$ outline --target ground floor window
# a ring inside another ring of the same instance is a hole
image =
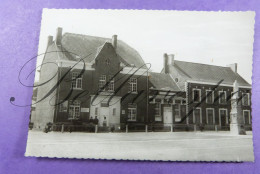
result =
[[[72,101],[70,101],[69,110],[69,117],[67,118],[72,119],[79,119],[80,115],[80,101],[76,100]]]
[[[251,110],[243,110],[243,112],[244,124],[249,125],[247,124],[251,124],[250,111]]]
[[[60,101],[59,108],[59,112],[67,112],[68,101]]]
[[[202,122],[201,108],[194,108],[193,113],[193,123],[196,124],[201,124]]]
[[[227,109],[219,109],[219,113],[220,125],[223,126],[227,125],[229,122],[228,114]]]
[[[136,121],[137,108],[136,104],[128,104],[128,121]]]
[[[158,101],[155,105],[155,121],[162,121],[161,110],[161,103],[159,102]]]
[[[175,122],[181,121],[181,115],[180,104],[176,104],[175,107]]]
[[[206,111],[206,120],[208,125],[214,125],[215,123],[215,115],[214,108],[207,108]]]

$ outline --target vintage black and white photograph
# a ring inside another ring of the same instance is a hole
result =
[[[25,156],[43,157],[131,160],[181,161],[254,161],[252,134],[252,123],[255,115],[251,113],[252,83],[252,66],[254,26],[255,12],[215,12],[191,11],[126,10],[44,9],[42,15],[37,61],[35,65],[35,79],[31,107],[30,122],[28,126],[28,138]]]

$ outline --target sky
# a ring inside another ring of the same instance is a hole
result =
[[[163,67],[163,53],[175,54],[175,60],[223,66],[234,63],[238,63],[238,73],[251,84],[253,47],[254,25],[255,12],[205,12],[187,11],[131,10],[103,10],[69,9],[44,9],[43,11],[39,43],[38,54],[45,53],[47,42],[47,38],[50,34],[55,37],[57,27],[63,27],[63,33],[67,32],[95,36],[110,38],[115,34],[118,35],[118,39],[123,41],[138,51],[146,63],[151,63],[153,72],[160,72]],[[37,65],[41,65],[42,57],[38,57]],[[40,76],[36,74],[36,82]]]

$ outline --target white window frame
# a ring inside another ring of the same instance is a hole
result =
[[[112,79],[111,80],[112,76],[109,76],[109,83],[107,88],[109,92],[110,91],[113,92],[114,90],[114,78]]]
[[[129,104],[128,107],[128,118],[127,116],[128,120],[129,121],[136,121],[137,115],[137,106],[135,103],[135,107],[129,107]],[[134,113],[133,115],[132,111],[135,110],[135,119],[133,119],[134,117]],[[129,118],[129,111],[131,111],[130,114],[131,112],[130,119]]]
[[[202,112],[201,107],[196,107],[198,108],[193,108],[193,124],[197,123],[195,121],[195,110],[198,109],[200,110],[200,124],[202,124],[202,114],[201,110]]]
[[[226,125],[221,125],[221,110],[225,110],[226,112],[226,123],[229,124],[228,115],[228,110],[225,108],[219,108],[219,124],[220,126],[224,126]]]
[[[98,85],[100,90],[103,88],[102,92],[103,91],[106,89],[104,87],[106,83],[106,75],[100,75],[99,80],[99,85]]]
[[[79,76],[80,73],[78,72],[72,72],[72,79],[71,88],[74,89],[82,89],[82,75]]]
[[[206,108],[206,123],[209,124],[209,119],[208,118],[209,114],[208,116],[208,110],[212,110],[213,112],[213,125],[215,125],[215,109],[213,108]]]
[[[251,117],[250,113],[251,115],[250,110],[243,110],[243,120],[245,125],[245,112],[248,112],[249,114],[249,126],[251,123]]]
[[[219,104],[225,104],[227,103],[227,100],[226,91],[222,91],[218,91],[219,97]],[[223,93],[224,92],[225,100],[225,102],[223,103],[221,103],[221,100],[220,93]]]
[[[198,103],[201,102],[201,89],[193,88],[192,91],[193,91],[192,94],[192,98],[194,103]],[[195,90],[199,91],[199,101],[195,101],[194,98],[194,92]]]
[[[213,104],[214,102],[214,98],[215,100],[214,95],[214,90],[206,90],[206,102],[208,104]],[[208,101],[208,97],[210,96],[207,96],[208,91],[209,92],[211,92],[212,102],[213,103],[209,103]]]
[[[72,103],[71,102],[73,101],[70,101],[69,108],[69,114],[68,119],[70,120],[75,119],[79,119],[80,117],[81,108],[80,105],[81,102],[77,100],[73,100],[75,101]],[[73,112],[72,116],[71,117],[70,112],[72,107],[73,109],[72,108]],[[76,114],[76,110],[77,108],[79,112],[77,113]]]
[[[242,93],[242,105],[245,106],[250,106],[250,93]],[[248,98],[248,104],[245,105],[244,102],[244,96],[243,98],[244,94],[246,94]]]
[[[137,78],[130,78],[129,81],[129,92],[137,93]]]

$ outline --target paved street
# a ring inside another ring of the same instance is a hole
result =
[[[252,132],[247,132],[248,135],[232,136],[227,132],[173,132],[157,133],[153,132],[149,133],[97,133],[80,133],[76,132],[68,133],[53,132],[47,133],[33,131],[29,131],[27,148],[26,152],[26,156],[58,157],[83,158],[116,159],[165,160],[163,161],[171,160],[184,161],[188,160],[193,161],[254,161],[253,153]]]

